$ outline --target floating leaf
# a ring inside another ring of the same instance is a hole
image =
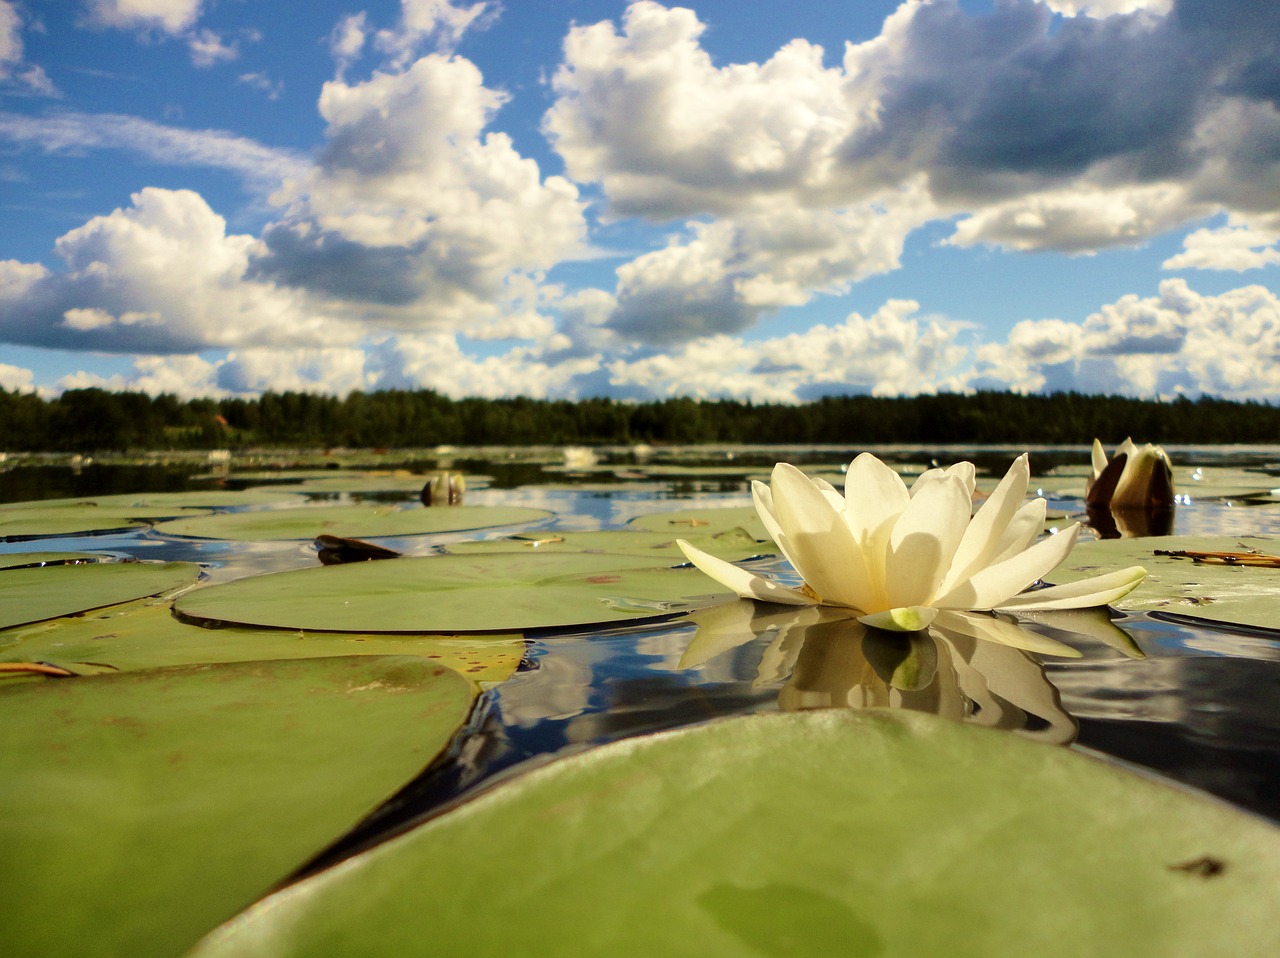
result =
[[[210,489],[181,492],[153,492],[29,501],[5,505],[5,510],[42,510],[60,508],[93,508],[116,511],[139,518],[170,517],[191,510],[207,511],[212,508],[297,502],[297,494],[274,491],[237,491],[222,489]]]
[[[0,539],[22,539],[49,536],[84,535],[143,528],[146,524],[138,514],[139,510],[123,510],[90,506],[65,506],[46,509],[26,509],[0,512]],[[163,513],[166,517],[174,515],[174,509]]]
[[[700,535],[714,535],[736,529],[742,529],[752,536],[763,541],[770,541],[769,535],[760,521],[756,509],[752,506],[717,509],[690,509],[639,516],[627,522],[629,529],[660,532],[689,540],[690,533]]]
[[[195,590],[180,598],[175,607],[182,615],[195,619],[270,627],[363,632],[500,632],[634,620],[684,611],[725,597],[706,598],[710,583],[696,569],[655,566],[637,567],[638,557],[625,555],[492,553],[480,555],[423,557],[322,567],[251,577]]]
[[[504,681],[518,668],[526,647],[520,636],[405,636],[312,632],[299,630],[222,628],[208,629],[184,623],[173,616],[167,605],[139,601],[72,618],[62,618],[0,631],[0,660],[50,662],[81,673],[137,670],[164,666],[359,655],[415,655],[457,671],[476,683],[489,684]]]
[[[1149,573],[1145,580],[1118,604],[1129,610],[1173,612],[1213,622],[1279,629],[1280,575],[1276,570],[1252,566],[1196,562],[1191,558],[1157,554],[1176,551],[1231,552],[1254,550],[1266,554],[1280,554],[1280,536],[1169,536],[1153,538],[1096,540],[1078,543],[1064,562],[1045,578],[1054,583],[1075,581],[1100,571],[1141,564]]]
[[[113,563],[102,562],[79,565],[61,565],[0,570],[0,629],[161,594],[194,582],[201,568],[196,564],[183,562],[161,563]]]
[[[568,956],[952,955],[1025,956],[1030,946],[1037,957],[1280,954],[1280,829],[1221,804],[1083,755],[916,713],[818,711],[741,717],[609,745],[544,766],[345,864],[278,892],[205,939],[191,958],[523,954]]]
[[[624,554],[650,557],[652,561],[682,564],[687,561],[676,543],[676,538],[684,538],[702,550],[732,561],[777,551],[771,542],[757,540],[741,528],[733,528],[712,534],[704,534],[700,528],[692,532],[649,532],[637,530],[578,531],[531,533],[498,539],[471,542],[449,543],[444,547],[450,554],[469,554],[491,552],[582,552]]]
[[[1174,480],[1174,492],[1180,496],[1189,496],[1193,499],[1266,498],[1272,488],[1280,484],[1280,479],[1254,471],[1225,467],[1203,467],[1195,469],[1179,468],[1175,461]],[[1050,475],[1033,478],[1030,485],[1033,491],[1038,488],[1049,494],[1084,498],[1086,477],[1090,475],[1090,466],[1081,466],[1072,469],[1058,468]]]
[[[400,536],[465,531],[494,527],[523,525],[548,518],[550,514],[541,510],[509,506],[439,508],[351,505],[347,506],[318,506],[222,514],[163,523],[156,527],[157,531],[169,535],[219,539],[250,540],[312,539],[321,534],[352,538]]]
[[[0,570],[43,566],[52,565],[102,561],[104,557],[100,554],[79,552],[31,552],[0,555]]]
[[[468,713],[472,693],[469,683],[447,669],[408,657],[354,657],[304,661],[185,667],[21,685],[0,693],[0,724],[5,730],[5,748],[0,751],[0,845],[4,850],[5,893],[0,899],[6,956],[170,956],[179,954],[205,932],[278,883],[360,820],[438,755]]]

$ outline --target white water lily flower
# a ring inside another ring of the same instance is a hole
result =
[[[848,467],[844,496],[822,479],[811,479],[791,464],[776,464],[769,484],[753,482],[753,496],[759,517],[783,554],[804,580],[803,588],[792,589],[710,555],[679,539],[679,546],[691,563],[743,598],[795,605],[824,604],[852,609],[864,625],[898,631],[916,631],[927,627],[941,611],[1029,611],[1105,605],[1128,594],[1147,574],[1137,567],[1020,595],[1065,559],[1079,534],[1079,524],[1037,542],[1047,510],[1044,498],[1023,502],[1030,473],[1027,455],[1020,456],[982,507],[970,517],[976,470],[969,462],[924,472],[909,490],[899,475],[873,455],[862,453]]]

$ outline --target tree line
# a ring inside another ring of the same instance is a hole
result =
[[[54,398],[0,389],[0,451],[52,451],[85,452],[241,448],[257,446],[422,448],[440,445],[523,445],[669,443],[792,444],[972,443],[1080,444],[1097,437],[1111,445],[1131,434],[1136,441],[1163,443],[1280,443],[1280,408],[1259,402],[1235,402],[1207,397],[1161,401],[1072,393],[1041,395],[989,392],[892,397],[840,396],[797,405],[677,398],[643,403],[598,398],[563,400],[450,398],[430,390],[355,392],[343,397],[297,392],[267,392],[256,398],[192,399],[96,389],[68,390]]]

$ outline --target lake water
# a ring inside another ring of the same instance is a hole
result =
[[[685,617],[614,628],[529,634],[521,670],[482,696],[470,724],[447,757],[409,786],[328,857],[340,855],[416,823],[465,794],[557,755],[617,739],[744,712],[837,705],[918,708],[1109,756],[1214,794],[1280,822],[1280,631],[1208,627],[1156,615],[1130,614],[1115,620],[1144,656],[1127,655],[1087,634],[1066,635],[1047,626],[1032,626],[1083,651],[1079,660],[1032,655],[952,637],[905,648],[870,635],[848,640],[824,624],[774,621],[747,613],[738,624],[741,638],[695,663],[688,654],[699,625]],[[398,458],[414,469],[453,467],[474,477],[467,504],[536,506],[557,516],[539,529],[603,529],[620,527],[633,516],[682,508],[748,505],[746,475],[782,460],[836,469],[858,450],[810,448],[663,450],[640,462],[627,450],[604,453],[597,468],[565,473],[555,451],[451,451]],[[294,464],[283,454],[218,472],[196,461],[131,464],[46,462],[9,464],[0,474],[0,501],[250,485],[263,480],[237,480],[237,470]],[[124,533],[0,542],[0,552],[93,550],[158,560],[205,562],[213,580],[317,564],[310,542],[234,543],[168,537],[147,529]],[[1174,532],[1199,534],[1280,534],[1280,501],[1257,505],[1192,497],[1177,508]],[[1280,470],[1280,447],[1171,448],[1182,493],[1195,467],[1246,469],[1265,487]],[[997,478],[1018,450],[885,448],[882,455],[917,468],[969,458]],[[1084,448],[1033,449],[1035,473],[1078,470],[1088,459]],[[424,553],[453,536],[394,539],[382,543],[409,553]],[[925,680],[895,684],[905,657],[924,664]],[[1080,513],[1080,494],[1050,494],[1051,508]],[[629,477],[621,480],[602,467],[613,464]]]

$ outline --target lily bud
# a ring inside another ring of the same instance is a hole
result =
[[[461,473],[452,473],[445,470],[434,474],[426,483],[421,490],[420,499],[424,506],[441,505],[458,505],[462,503],[465,490],[465,479]]]
[[[1169,457],[1161,447],[1147,444],[1139,449],[1130,438],[1126,438],[1114,455],[1108,460],[1099,441],[1095,439],[1092,454],[1092,473],[1086,484],[1086,505],[1092,509],[1128,510],[1133,509],[1156,510],[1171,510],[1176,502],[1172,467]]]

